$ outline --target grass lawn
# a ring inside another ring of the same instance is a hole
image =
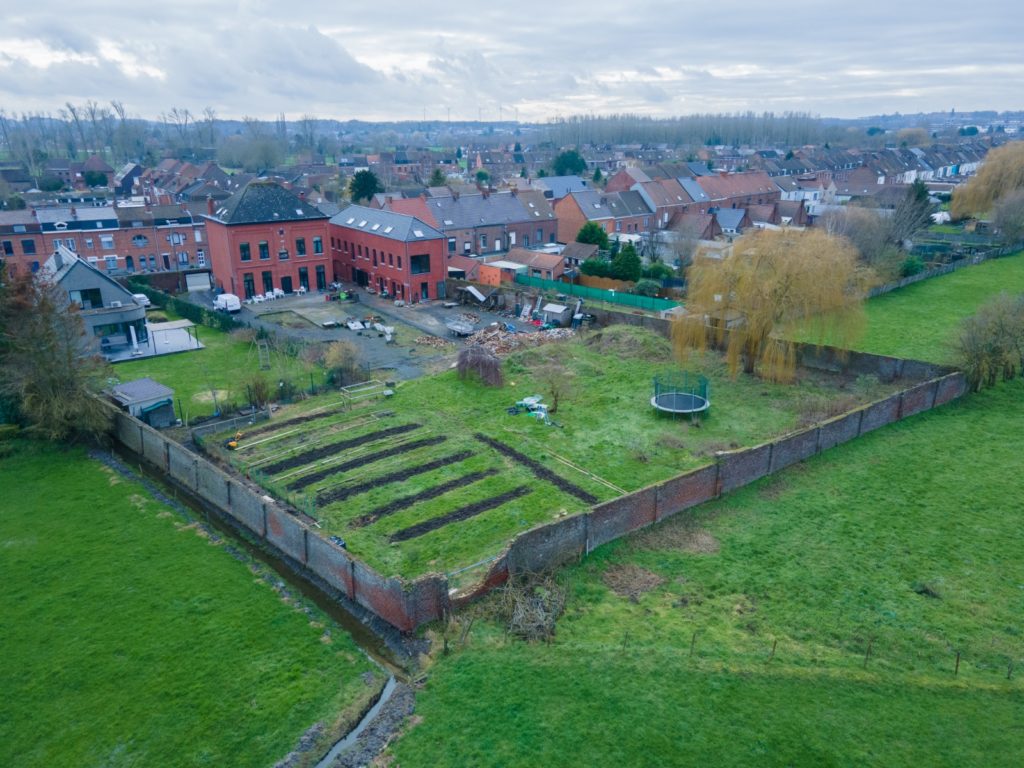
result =
[[[731,381],[720,358],[709,355],[691,364],[711,379],[712,412],[697,424],[658,415],[649,404],[652,376],[672,366],[668,342],[646,330],[619,326],[588,338],[515,353],[505,362],[506,385],[498,390],[460,379],[452,372],[404,383],[388,402],[374,402],[351,412],[325,411],[322,418],[293,425],[287,421],[338,398],[327,396],[282,410],[275,419],[284,426],[269,432],[273,424],[260,424],[251,440],[243,436],[238,451],[219,454],[241,469],[265,471],[264,485],[304,510],[316,496],[315,515],[328,533],[344,537],[351,551],[384,572],[413,576],[429,571],[451,571],[498,553],[514,534],[557,516],[585,511],[593,502],[537,478],[529,468],[475,437],[481,433],[535,460],[598,500],[606,500],[710,462],[714,451],[752,445],[888,392],[873,379],[852,381],[808,373],[797,386],[775,385],[746,376]],[[569,370],[573,390],[563,398],[554,417],[562,428],[548,426],[526,414],[510,415],[505,410],[523,397],[546,392],[537,371],[553,359]],[[519,489],[528,492],[477,514],[395,543],[402,531]],[[280,462],[317,448],[318,453],[297,466],[280,467]],[[410,502],[379,517],[375,512],[398,497]],[[426,465],[429,470],[402,477],[400,486],[392,482],[396,474]],[[318,452],[333,445],[340,446],[331,456]],[[302,487],[290,494],[287,486],[298,483]],[[453,455],[443,466],[428,467]]]
[[[467,648],[439,661],[417,703],[422,722],[392,748],[401,766],[662,765],[1017,765],[1024,750],[1024,682],[1024,564],[1019,545],[1024,478],[1015,470],[1024,423],[1024,384],[1017,382],[877,432],[700,509],[692,519],[678,519],[603,548],[566,574],[571,594],[552,646],[534,646],[505,638],[496,623],[477,621]],[[605,581],[624,574],[652,575],[657,586],[634,601],[612,591]],[[953,674],[957,650],[962,654],[959,676]],[[1006,680],[1011,661],[1019,671]]]
[[[484,601],[466,647],[438,661],[418,699],[417,722],[390,750],[404,768],[417,766],[648,765],[754,765],[1017,766],[1024,751],[1024,561],[1020,546],[1024,491],[1018,446],[1024,429],[1024,382],[1018,380],[876,432],[646,531],[608,545],[565,573],[569,596],[554,642],[546,647],[507,639]],[[1024,288],[1024,262],[1018,256],[958,272],[873,300],[867,309],[873,325],[864,350],[944,361],[956,323],[994,292]],[[624,584],[635,588],[635,600],[612,590]]]
[[[128,361],[114,366],[114,373],[122,382],[148,376],[173,389],[176,397],[175,408],[181,403],[185,420],[212,415],[215,410],[214,401],[225,412],[229,403],[239,406],[246,404],[246,384],[258,375],[275,385],[281,378],[293,382],[296,387],[310,388],[309,379],[311,373],[317,388],[323,384],[323,370],[290,355],[277,352],[271,354],[271,370],[260,370],[257,351],[252,343],[216,329],[200,326],[196,328],[200,341],[206,348],[195,351]],[[178,319],[171,313],[166,313],[170,319]]]
[[[319,721],[332,733],[355,717],[384,679],[342,629],[316,610],[308,614],[297,604],[285,602],[262,578],[134,484],[118,476],[78,450],[62,451],[36,443],[16,441],[0,444],[0,486],[9,492],[0,497],[0,543],[3,553],[3,587],[0,602],[0,764],[8,766],[271,766],[292,749],[305,731]],[[369,686],[360,676],[373,670],[377,679]]]
[[[959,270],[951,274],[926,280],[875,298],[866,304],[867,323],[864,335],[854,346],[858,350],[952,364],[955,358],[953,343],[961,321],[974,313],[987,299],[1001,291],[1024,293],[1024,254],[1018,254]]]

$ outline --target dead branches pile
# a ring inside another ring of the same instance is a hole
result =
[[[485,386],[496,387],[501,387],[503,383],[502,363],[495,353],[480,345],[474,345],[466,347],[459,351],[457,365],[458,377],[463,380],[475,374]]]
[[[548,640],[554,636],[557,620],[564,610],[566,599],[566,588],[549,576],[531,576],[523,579],[510,579],[498,596],[500,614],[510,633],[529,641]]]

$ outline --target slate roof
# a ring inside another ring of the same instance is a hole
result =
[[[214,215],[204,217],[227,225],[327,219],[328,217],[313,205],[300,198],[293,192],[275,183],[262,180],[256,180],[251,182],[216,209]]]
[[[459,229],[490,225],[497,225],[547,219],[553,219],[554,215],[549,206],[541,207],[537,197],[532,197],[524,203],[519,196],[509,192],[497,193],[432,198],[426,204],[439,229]]]
[[[715,212],[716,219],[723,231],[728,230],[738,231],[745,215],[747,210],[743,209],[722,208]]]
[[[551,192],[554,199],[560,199],[571,192],[577,191],[589,188],[587,182],[579,176],[573,175],[567,176],[553,176],[545,177],[534,180],[534,185],[542,189],[546,189]]]
[[[651,215],[652,212],[638,192],[630,191],[615,193],[602,193],[594,191],[572,193],[572,197],[589,221],[640,215]]]
[[[441,232],[415,217],[384,210],[355,205],[351,205],[330,219],[331,224],[355,230],[363,231],[386,238],[403,242],[415,242],[446,237]]]
[[[122,383],[113,387],[111,393],[116,400],[124,405],[152,400],[156,400],[164,398],[173,398],[174,390],[148,377]]]
[[[684,190],[692,199],[696,203],[707,203],[710,199],[695,179],[681,177],[676,180]]]
[[[125,206],[116,208],[116,216],[122,226],[131,227],[133,221],[140,221],[144,226],[163,225],[174,223],[183,224],[193,224],[192,214],[178,205],[158,205],[149,207],[139,206]]]

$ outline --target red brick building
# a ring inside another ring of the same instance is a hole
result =
[[[6,270],[12,273],[21,270],[36,271],[60,246],[64,246],[94,267],[110,275],[201,268],[207,266],[208,255],[204,222],[195,220],[189,211],[179,206],[63,206],[0,212],[0,259],[4,260]]]
[[[216,285],[219,289],[246,298],[280,289],[290,294],[299,288],[324,290],[332,276],[332,268],[326,246],[328,234],[328,217],[300,196],[273,182],[255,180],[220,205],[211,204],[206,216],[210,261]]]
[[[447,240],[444,234],[415,217],[384,210],[352,205],[330,219],[330,243],[334,272],[341,279],[372,288],[380,293],[409,302],[445,298],[445,282],[447,275]]]

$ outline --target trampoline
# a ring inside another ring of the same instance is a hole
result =
[[[680,373],[673,372],[659,375],[654,378],[654,393],[650,401],[652,407],[661,412],[673,415],[690,415],[707,411],[710,406],[708,382],[704,376],[691,376],[684,372]]]

